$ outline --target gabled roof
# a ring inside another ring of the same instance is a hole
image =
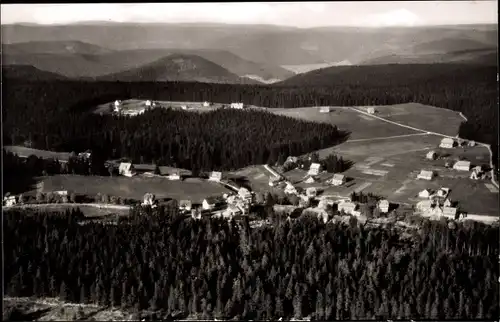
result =
[[[341,174],[334,174],[332,178],[332,180],[343,180],[345,177],[345,175]]]
[[[132,163],[126,162],[121,162],[119,165],[119,171],[127,171],[131,169],[132,167]]]
[[[380,200],[379,202],[379,206],[389,206],[389,201],[384,199],[385,200]]]
[[[222,172],[214,171],[212,171],[210,177],[221,178],[222,176]]]
[[[469,161],[463,160],[459,160],[461,161],[457,161],[454,166],[457,167],[470,167],[471,162]]]
[[[450,138],[443,138],[441,141],[441,143],[448,144],[452,144],[456,141],[454,139]]]
[[[321,166],[319,163],[311,163],[310,167],[311,171],[313,169],[317,169],[319,170]]]
[[[433,171],[427,170],[421,170],[421,173],[420,171],[419,176],[428,177],[432,177],[433,175]]]

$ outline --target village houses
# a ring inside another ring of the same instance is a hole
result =
[[[311,184],[316,182],[315,177],[313,176],[307,176],[307,177],[304,182],[308,184]]]
[[[456,141],[454,139],[450,138],[443,138],[439,146],[441,148],[454,148],[456,143]]]
[[[244,104],[240,102],[236,103],[231,103],[230,108],[233,109],[242,109],[244,108]]]
[[[384,213],[388,213],[389,211],[389,201],[387,200],[380,200],[378,203],[378,207],[381,212]]]
[[[370,114],[375,114],[376,111],[374,107],[368,107],[367,109],[367,113]]]
[[[423,198],[427,199],[430,198],[431,194],[431,191],[427,189],[423,189],[425,190],[420,191],[418,195],[419,198]]]
[[[285,193],[288,194],[298,194],[298,193],[297,189],[290,183],[288,181],[284,190]]]
[[[178,171],[174,171],[176,172],[173,172],[168,175],[168,179],[171,180],[180,180],[181,178],[180,173]]]
[[[317,193],[318,193],[316,188],[312,187],[310,187],[306,189],[306,196],[311,197],[316,197]]]
[[[338,210],[341,211],[342,211],[347,214],[354,214],[352,213],[356,210],[357,206],[355,203],[351,202],[342,202],[338,204]]]
[[[4,206],[9,207],[13,206],[17,204],[17,200],[15,195],[11,195],[8,191],[4,197],[3,204]]]
[[[444,216],[450,219],[456,219],[457,212],[457,208],[445,206],[443,209],[443,216]]]

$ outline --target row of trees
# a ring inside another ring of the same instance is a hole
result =
[[[401,239],[401,234],[396,230],[330,223],[326,225],[314,218],[276,221],[274,225],[251,229],[247,220],[239,222],[208,218],[197,221],[179,218],[176,208],[162,206],[155,209],[134,209],[127,224],[107,225],[98,223],[78,224],[83,215],[79,212],[60,214],[38,212],[32,213],[13,211],[4,214],[5,289],[9,296],[58,296],[68,301],[118,306],[136,311],[151,310],[163,317],[169,314],[182,313],[203,318],[273,319],[306,316],[325,320],[358,319],[492,319],[498,316],[498,228],[478,224],[458,223],[451,228],[441,222],[426,222],[420,231],[411,231],[411,238]]]
[[[166,83],[114,83],[84,82],[27,82],[5,79],[4,85],[5,92],[3,114],[5,141],[17,144],[31,138],[37,148],[70,150],[77,146],[81,148],[101,147],[104,154],[116,148],[114,155],[131,152],[135,158],[153,159],[170,164],[169,155],[177,164],[190,164],[181,157],[191,152],[188,147],[177,155],[173,152],[182,148],[171,146],[170,156],[164,143],[179,132],[185,145],[187,140],[182,130],[186,123],[173,124],[167,139],[153,127],[150,133],[143,131],[146,126],[157,125],[149,119],[157,114],[144,115],[140,123],[121,119],[110,121],[110,117],[89,114],[97,105],[118,99],[137,98],[171,101],[208,101],[226,103],[237,101],[259,106],[290,108],[304,106],[333,105],[379,105],[415,102],[432,105],[461,112],[469,119],[460,127],[460,135],[466,138],[491,144],[495,162],[497,162],[498,128],[497,67],[453,64],[433,65],[397,65],[331,69],[331,75],[319,70],[276,86],[187,83],[174,82]],[[188,136],[191,142],[200,143],[199,150],[203,147],[199,134],[220,139],[230,136],[245,146],[245,138],[253,138],[252,130],[263,132],[262,128],[252,123],[261,116],[250,117],[246,115],[244,120],[236,117],[224,125],[231,128],[222,130],[209,122],[198,131]],[[205,153],[212,159],[229,160],[212,164],[204,159],[204,154],[195,156],[201,161],[193,162],[203,168],[230,167],[247,162],[246,151],[241,148],[226,151],[216,145],[205,143]],[[281,150],[271,138],[268,144],[264,144],[262,149],[267,151],[266,158],[262,157],[263,151],[256,151],[254,147],[260,147],[262,142],[253,142],[254,146],[250,151],[261,159],[276,161],[281,153],[286,157],[295,151]],[[290,142],[312,148],[312,136],[307,135],[304,141]],[[290,137],[282,136],[283,141],[279,146],[288,145],[288,150],[301,150],[289,146]],[[154,151],[161,151],[148,154],[141,151],[145,144]],[[265,130],[267,138],[273,131],[274,123]],[[137,133],[130,132],[131,128],[138,129]],[[278,124],[276,131],[283,130]],[[215,113],[215,118],[224,115]],[[280,120],[279,124],[290,124]],[[163,118],[163,122],[172,122]],[[207,126],[212,126],[207,133]],[[250,130],[244,124],[249,124]]]

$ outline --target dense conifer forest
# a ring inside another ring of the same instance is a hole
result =
[[[411,232],[411,238],[403,238],[401,233],[389,228],[367,228],[352,221],[349,226],[331,223],[325,224],[313,218],[302,218],[290,221],[272,214],[273,225],[250,229],[247,221],[240,222],[217,219],[194,220],[180,218],[175,208],[161,207],[154,210],[132,210],[131,220],[115,225],[96,223],[81,224],[83,214],[79,211],[56,213],[10,211],[4,214],[4,238],[5,290],[9,296],[55,296],[71,302],[111,305],[138,312],[145,310],[155,313],[157,318],[190,314],[199,318],[275,319],[308,316],[314,319],[338,320],[349,319],[495,319],[498,314],[498,228],[470,222],[450,224],[443,222],[426,222],[420,231]]]
[[[220,160],[212,163],[203,161],[203,153],[196,156],[195,166],[214,168],[230,168],[258,160],[267,159],[263,155],[275,153],[288,153],[295,139],[272,137],[273,128],[265,129],[253,122],[261,117],[240,116],[213,113],[212,117],[233,116],[226,127],[216,126],[210,122],[201,125],[200,129],[186,137],[183,131],[187,117],[173,112],[147,114],[137,120],[111,119],[107,116],[90,115],[91,111],[96,105],[119,99],[137,98],[172,101],[208,101],[224,103],[239,101],[257,106],[293,108],[303,106],[330,105],[374,105],[418,102],[462,112],[469,120],[460,127],[460,135],[466,138],[491,144],[496,164],[498,156],[498,93],[496,77],[497,67],[450,64],[434,65],[412,65],[368,66],[338,70],[332,75],[317,72],[319,79],[312,81],[297,78],[274,86],[189,83],[118,83],[62,81],[32,82],[4,79],[3,112],[4,140],[6,144],[31,140],[36,148],[61,150],[94,148],[110,154],[130,153],[135,158],[155,159],[162,162],[188,165],[184,159],[185,154],[204,144],[209,159]],[[254,146],[262,149],[249,158],[246,141],[253,133],[249,128],[269,138],[269,143],[254,142]],[[144,130],[146,124],[155,125],[158,117],[165,121],[166,116],[173,118],[165,126],[176,130],[172,133],[163,132],[157,128]],[[312,149],[314,137],[324,130],[317,129],[314,135],[307,135],[300,144],[304,150]],[[219,149],[211,143],[216,138],[227,138],[224,145],[233,147],[243,142],[237,149]],[[169,155],[164,148],[177,137],[183,144],[182,149],[172,144]],[[280,130],[292,121],[279,121],[275,131]],[[279,141],[289,141],[279,148],[275,143]],[[153,143],[144,151],[144,144]],[[230,140],[227,136],[229,132],[234,133]],[[331,140],[331,136],[318,139]],[[108,147],[111,143],[116,152]],[[205,121],[202,116],[197,122]]]

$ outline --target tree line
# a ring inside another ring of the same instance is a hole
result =
[[[180,217],[174,207],[161,206],[155,209],[134,208],[129,221],[115,225],[99,223],[80,224],[84,214],[75,210],[64,213],[10,211],[4,214],[5,290],[9,296],[61,297],[65,301],[119,307],[137,312],[151,311],[158,317],[189,315],[199,318],[273,319],[309,316],[314,319],[332,320],[351,319],[492,319],[498,316],[498,228],[464,222],[449,226],[445,223],[427,221],[419,231],[409,231],[410,238],[403,238],[401,232],[388,228],[367,228],[354,222],[347,226],[339,223],[324,224],[315,218],[301,218],[291,221],[271,214],[273,225],[250,229],[247,219],[240,222],[206,218],[198,221]]]

